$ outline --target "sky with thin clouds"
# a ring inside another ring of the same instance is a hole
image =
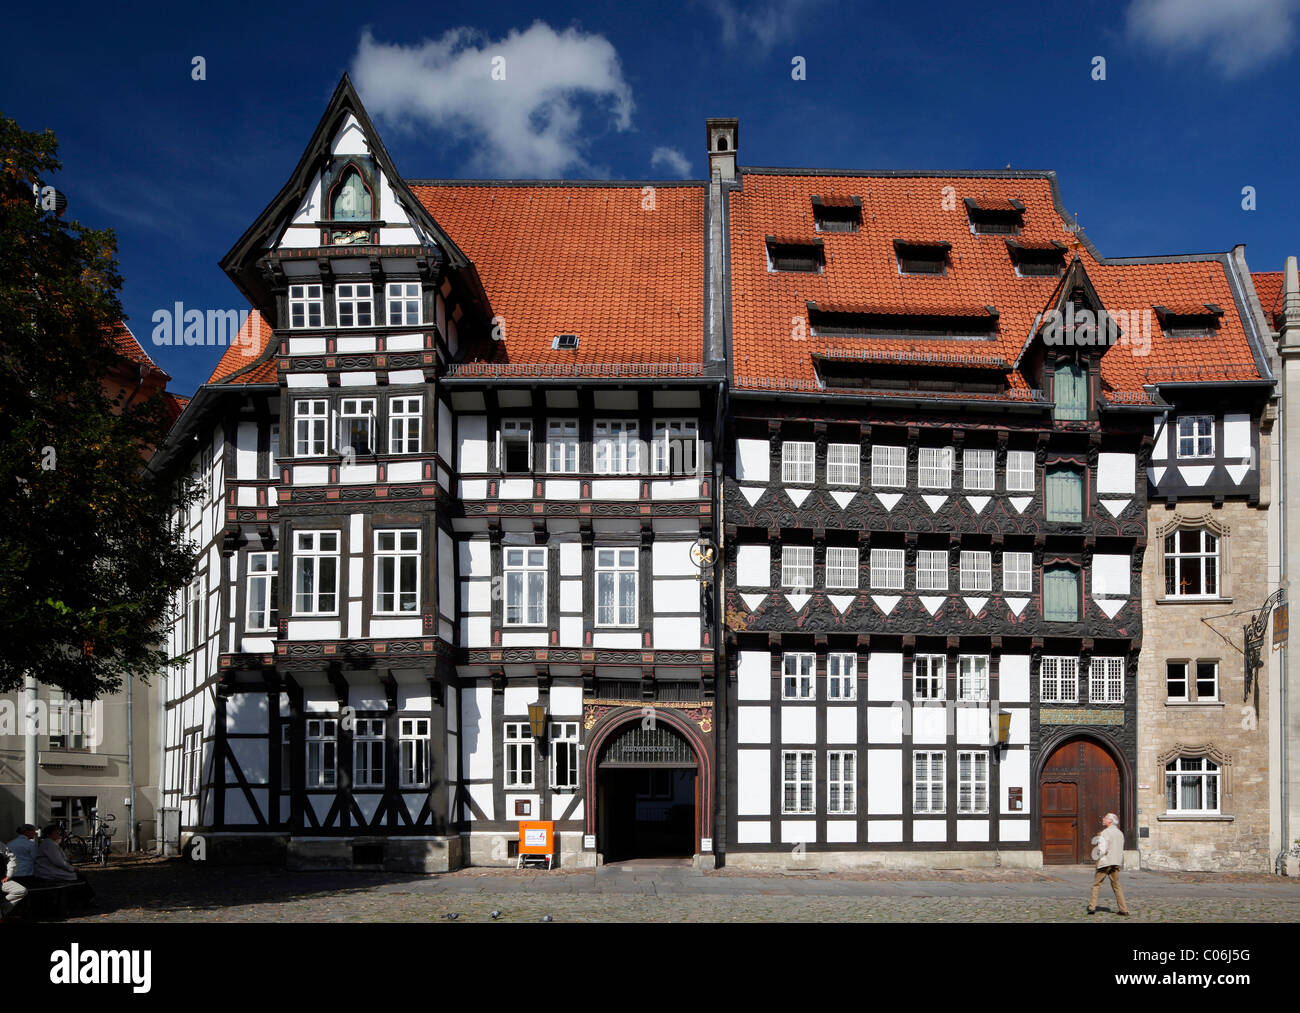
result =
[[[739,118],[741,165],[901,170],[1055,169],[1066,205],[1106,256],[1217,252],[1243,242],[1253,270],[1280,270],[1285,255],[1300,253],[1300,141],[1294,110],[1300,43],[1300,0],[1115,0],[1090,4],[1001,3],[987,9],[956,0],[918,5],[797,0],[689,0],[685,3],[492,3],[456,8],[397,2],[363,8],[324,0],[310,9],[261,3],[204,8],[49,4],[0,66],[0,110],[28,130],[52,128],[58,137],[70,217],[118,232],[127,321],[182,394],[194,392],[220,358],[220,347],[154,347],[151,318],[159,308],[243,309],[243,297],[215,265],[281,188],[305,147],[341,74],[350,73],[400,171],[408,178],[496,178],[699,179],[706,171],[704,120],[711,115]],[[191,79],[193,57],[205,58],[206,80]],[[1254,187],[1256,210],[1242,209],[1244,187]]]

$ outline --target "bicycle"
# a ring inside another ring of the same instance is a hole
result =
[[[106,865],[111,852],[112,837],[116,828],[111,825],[115,818],[111,813],[102,818],[96,809],[92,815],[92,832],[89,847],[89,861],[96,861],[102,866]]]
[[[58,824],[62,830],[62,838],[60,844],[70,863],[75,864],[83,864],[91,861],[91,845],[84,837],[70,832],[68,820],[59,820]]]

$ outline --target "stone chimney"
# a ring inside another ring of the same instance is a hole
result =
[[[1282,295],[1282,316],[1279,337],[1279,349],[1288,349],[1293,355],[1300,354],[1300,278],[1297,271],[1297,257],[1291,256],[1286,259]]]
[[[708,150],[709,174],[711,179],[719,177],[726,182],[736,179],[736,153],[738,142],[738,119],[727,119],[711,118],[706,120]]]

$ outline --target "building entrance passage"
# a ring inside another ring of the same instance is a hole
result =
[[[1121,813],[1120,774],[1116,762],[1099,744],[1086,740],[1073,740],[1058,747],[1047,761],[1040,778],[1040,798],[1041,842],[1044,864],[1078,864],[1091,862],[1092,838],[1099,834],[1101,818],[1108,812]]]
[[[598,847],[607,862],[644,858],[679,858],[692,856],[697,850],[698,767],[691,746],[680,736],[661,722],[645,727],[635,721],[614,736],[602,752],[599,762],[597,784],[597,815]]]

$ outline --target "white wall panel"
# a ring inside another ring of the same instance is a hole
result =
[[[902,699],[902,681],[903,657],[902,653],[872,652],[868,660],[868,670],[867,699],[873,701],[897,701]]]
[[[1136,457],[1131,453],[1119,453],[1103,452],[1099,454],[1097,475],[1098,493],[1102,495],[1113,494],[1133,495],[1135,489]]]
[[[772,692],[771,653],[764,651],[739,651],[737,661],[737,700],[756,700],[769,701]]]
[[[765,816],[771,813],[771,790],[770,749],[737,749],[737,816]]]
[[[902,751],[894,749],[872,749],[866,752],[866,762],[868,778],[867,803],[867,813],[873,815],[894,815],[902,813]]]
[[[739,439],[736,443],[736,460],[737,482],[766,484],[770,478],[770,447],[767,440]]]
[[[737,546],[736,582],[738,587],[754,587],[769,588],[771,583],[770,556],[771,549],[769,544],[753,545],[742,545]]]

